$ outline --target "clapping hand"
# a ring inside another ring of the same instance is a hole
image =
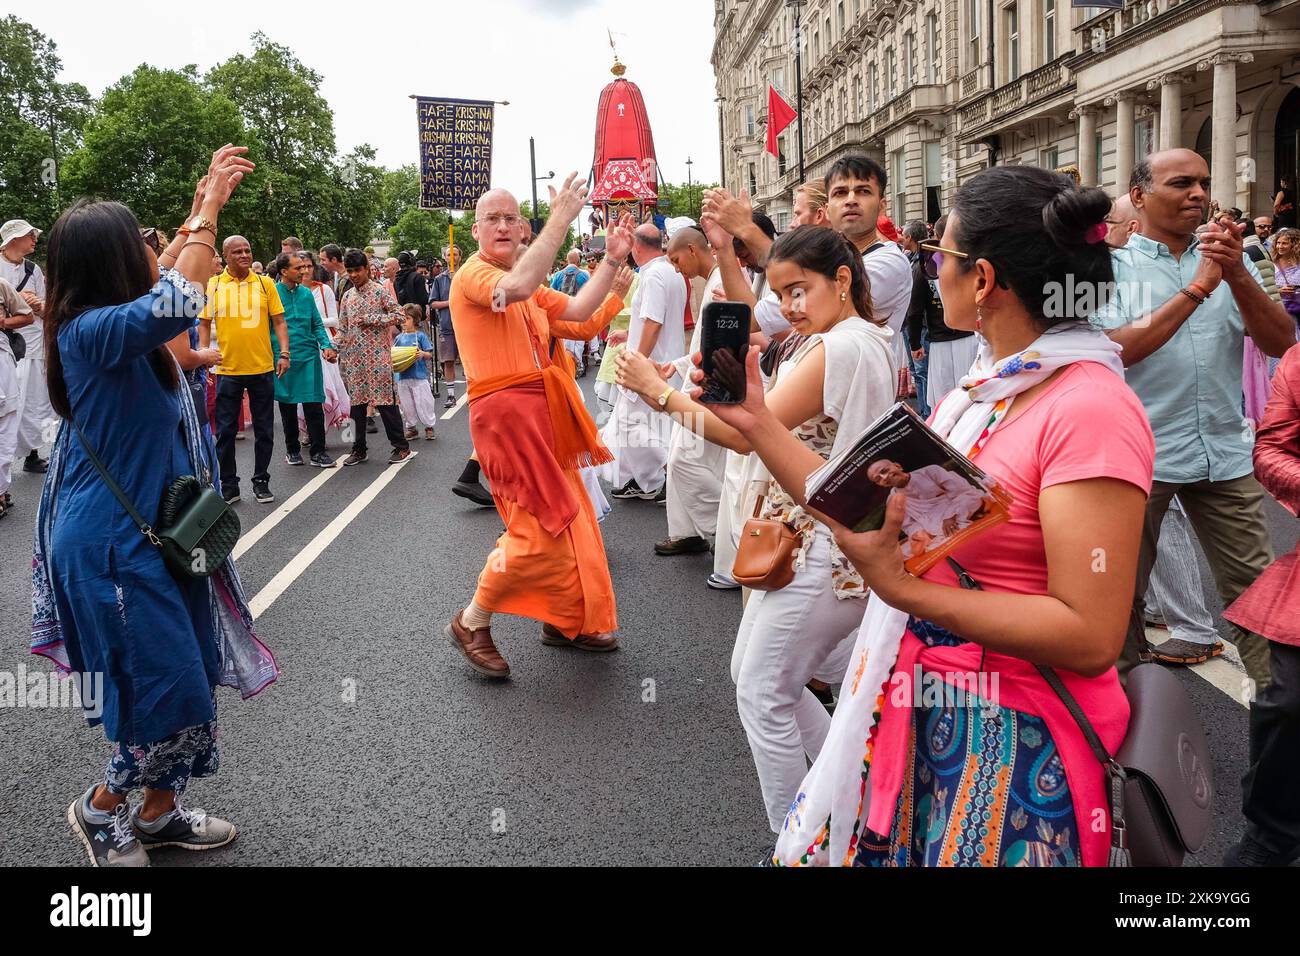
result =
[[[738,197],[733,197],[724,187],[705,191],[702,209],[703,213],[712,216],[731,236],[736,236],[753,224],[753,210],[747,193],[742,191]]]
[[[1220,224],[1216,222],[1209,225],[1200,236],[1199,245],[1202,261],[1208,259],[1219,267],[1224,280],[1231,281],[1238,280],[1249,274],[1244,264],[1242,238],[1245,228],[1244,224],[1224,223]]]
[[[613,281],[611,291],[620,298],[625,300],[632,283],[634,276],[633,271],[625,265],[620,265]]]
[[[638,394],[648,401],[657,397],[664,389],[665,377],[662,373],[662,368],[644,355],[634,350],[625,350],[618,355],[616,362],[616,380],[618,385]]]
[[[635,218],[628,214],[624,214],[608,231],[606,239],[606,260],[616,264],[624,262],[632,250],[634,231],[637,225]]]

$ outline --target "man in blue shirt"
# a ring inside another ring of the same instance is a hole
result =
[[[581,254],[577,248],[568,251],[566,266],[555,275],[551,282],[551,287],[571,297],[575,295],[590,278],[588,273],[580,268]],[[564,340],[563,344],[574,356],[576,373],[580,376],[585,375],[586,368],[584,354],[589,343],[578,341]]]
[[[1278,357],[1296,342],[1296,325],[1264,290],[1259,274],[1242,249],[1241,226],[1210,224],[1199,237],[1195,233],[1208,208],[1210,176],[1205,160],[1192,150],[1176,149],[1153,154],[1134,168],[1129,195],[1141,218],[1141,226],[1124,247],[1113,251],[1116,293],[1096,319],[1122,347],[1128,382],[1145,406],[1156,441],[1154,479],[1143,532],[1135,594],[1135,610],[1120,667],[1122,674],[1150,654],[1143,629],[1142,601],[1155,558],[1160,526],[1172,496],[1179,496],[1209,561],[1224,607],[1230,605],[1274,558],[1263,510],[1264,492],[1253,476],[1253,428],[1242,412],[1242,358],[1244,335],[1249,334],[1263,353]],[[1237,643],[1249,675],[1260,685],[1269,682],[1268,644],[1262,637],[1237,630]]]

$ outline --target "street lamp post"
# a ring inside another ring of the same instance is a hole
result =
[[[537,188],[537,181],[553,179],[555,175],[554,171],[548,171],[548,175],[539,177],[537,174],[535,156],[535,145],[534,138],[530,136],[530,159],[532,178],[532,220],[531,224],[534,235],[540,232],[542,221],[539,211]]]
[[[806,181],[805,167],[804,146],[802,82],[802,71],[801,54],[802,48],[801,15],[805,0],[786,0],[786,5],[794,9],[795,19],[795,56],[796,78],[796,110],[798,117],[798,157],[800,182]]]
[[[689,156],[685,163],[687,168],[688,176],[688,215],[694,212],[693,191],[693,182],[691,169],[693,162]]]

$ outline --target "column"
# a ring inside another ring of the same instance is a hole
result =
[[[1116,107],[1116,158],[1115,187],[1116,193],[1128,191],[1133,165],[1134,147],[1134,95],[1132,91],[1121,90],[1105,100],[1103,105]]]
[[[1083,186],[1093,186],[1098,184],[1098,172],[1096,159],[1097,109],[1096,105],[1078,105],[1070,113],[1068,118],[1077,119],[1077,167],[1080,173],[1080,181]]]
[[[1189,79],[1188,75],[1177,72],[1164,74],[1147,83],[1147,91],[1153,91],[1158,87],[1160,91],[1160,108],[1158,149],[1165,150],[1182,147],[1181,126],[1182,98],[1182,87]]]
[[[1227,208],[1236,204],[1237,64],[1241,62],[1253,62],[1253,53],[1220,53],[1198,63],[1198,72],[1213,68],[1211,168],[1211,198],[1218,200],[1221,207]]]

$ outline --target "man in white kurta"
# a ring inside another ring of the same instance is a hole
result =
[[[658,555],[669,556],[707,551],[716,533],[719,501],[726,460],[726,448],[706,441],[695,431],[674,423],[668,458],[666,501],[669,538],[654,545]],[[691,357],[701,349],[702,311],[713,299],[714,290],[722,287],[721,274],[704,234],[697,229],[688,226],[675,233],[669,241],[668,256],[679,273],[687,279],[701,278],[706,280],[702,299],[701,316],[697,318],[689,347],[685,355],[675,360],[676,374],[672,381],[682,388],[690,386]]]
[[[663,250],[661,233],[653,224],[644,224],[636,230],[632,256],[639,268],[639,279],[633,300],[626,347],[640,351],[661,366],[683,355],[686,345],[684,331],[688,292],[688,282],[676,272]],[[600,436],[616,458],[605,467],[603,477],[614,486],[613,497],[655,499],[664,485],[673,420],[648,407],[636,394],[619,387],[614,409]]]
[[[52,443],[58,420],[49,402],[45,366],[43,312],[46,295],[45,278],[39,266],[25,259],[34,249],[41,232],[24,220],[12,220],[0,226],[0,277],[9,282],[32,310],[35,320],[20,331],[26,345],[26,357],[17,364],[20,411],[15,459],[23,459],[24,471],[40,473],[46,471],[46,463],[39,457],[38,448]]]
[[[902,532],[908,535],[912,556],[919,554],[970,524],[971,518],[982,505],[982,492],[959,474],[937,465],[925,466],[906,473],[896,461],[880,460],[868,466],[868,477],[876,484],[905,492],[907,503]]]

